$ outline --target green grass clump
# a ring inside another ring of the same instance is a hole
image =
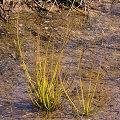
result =
[[[20,55],[22,59],[23,67],[24,69],[29,82],[27,84],[27,90],[30,98],[33,103],[39,107],[41,107],[45,109],[47,111],[52,111],[56,109],[58,105],[61,105],[64,99],[60,101],[61,96],[64,91],[63,91],[62,87],[63,83],[65,86],[67,85],[66,89],[68,89],[71,85],[72,82],[68,85],[65,83],[65,79],[69,70],[69,68],[68,68],[66,73],[64,77],[62,75],[62,66],[60,63],[61,54],[62,54],[64,47],[67,41],[67,37],[69,25],[69,22],[67,28],[64,42],[56,62],[54,66],[53,64],[54,48],[54,40],[53,43],[52,52],[50,66],[49,64],[49,68],[47,68],[47,60],[48,52],[49,42],[51,38],[51,35],[50,35],[46,50],[46,51],[43,64],[42,65],[40,54],[40,48],[39,50],[40,43],[40,39],[41,31],[37,41],[37,55],[34,50],[34,55],[36,67],[36,71],[37,79],[33,81],[29,73],[23,58],[23,56],[21,48],[21,44],[19,40],[18,31],[18,19],[17,21],[17,33],[18,45],[20,53]],[[61,79],[61,83],[60,81]]]

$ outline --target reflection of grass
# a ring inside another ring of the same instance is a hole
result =
[[[48,69],[46,69],[47,67],[47,60],[48,52],[49,42],[51,38],[51,35],[50,35],[46,50],[45,57],[44,56],[44,61],[43,65],[41,64],[40,53],[40,48],[39,50],[40,42],[40,35],[38,40],[37,38],[37,55],[36,55],[34,50],[34,54],[36,67],[36,73],[37,77],[36,81],[34,81],[32,80],[25,63],[23,59],[22,51],[21,48],[21,44],[19,40],[18,31],[18,19],[17,22],[17,36],[19,49],[21,58],[22,58],[23,66],[24,69],[26,74],[29,81],[29,83],[27,85],[27,90],[31,100],[32,100],[33,103],[39,107],[43,107],[45,110],[50,111],[55,110],[58,105],[58,104],[62,104],[63,100],[62,99],[61,103],[60,103],[60,99],[63,92],[64,92],[62,88],[63,83],[65,83],[66,86],[65,79],[69,70],[69,67],[64,77],[62,75],[62,65],[60,64],[60,60],[62,52],[67,40],[67,35],[69,26],[69,22],[68,25],[66,32],[65,40],[64,40],[62,48],[58,57],[57,61],[55,65],[53,65],[54,45],[54,40],[53,42],[53,46],[52,50],[51,61],[50,65]],[[72,81],[67,87],[66,89],[68,89],[71,85]],[[60,81],[62,78],[62,80],[59,84],[59,79]],[[35,98],[34,96],[35,94]],[[53,67],[54,66],[56,67]]]
[[[94,62],[93,65],[91,72],[89,83],[88,93],[86,97],[83,91],[83,86],[81,78],[81,67],[82,59],[82,55],[80,54],[82,54],[80,51],[79,63],[78,61],[79,71],[79,76],[80,82],[81,92],[81,96],[79,92],[78,93],[77,83],[76,86],[78,97],[78,99],[81,107],[81,99],[82,101],[83,115],[84,113],[87,117],[88,115],[91,110],[89,109],[91,109],[91,105],[93,101],[93,99],[96,89],[99,77],[101,65],[102,54],[103,48],[103,33],[105,32],[102,32],[102,45],[101,52],[100,63],[99,68],[97,74],[97,76],[95,84],[91,90],[91,85],[92,87],[91,82],[93,74],[94,63],[95,64]],[[77,111],[78,112],[79,112],[77,108],[74,103],[73,103],[71,99],[66,92],[64,88],[64,86],[62,86],[64,90],[64,91],[66,94],[68,98],[71,102],[73,106],[74,106]]]

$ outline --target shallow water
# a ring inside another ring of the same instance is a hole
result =
[[[120,3],[107,1],[95,4],[91,3],[91,6],[95,9],[89,8],[89,15],[85,15],[79,11],[75,10],[71,13],[70,28],[69,27],[70,33],[68,37],[68,41],[64,49],[62,56],[61,61],[63,65],[63,72],[65,72],[71,61],[74,57],[71,73],[71,77],[73,77],[75,73],[77,66],[77,62],[79,58],[79,54],[81,49],[81,44],[85,52],[84,53],[82,65],[82,77],[83,87],[85,95],[87,93],[90,74],[92,68],[92,64],[96,58],[94,70],[94,77],[92,81],[92,85],[96,84],[95,83],[95,77],[98,70],[101,50],[102,40],[102,31],[104,31],[103,40],[103,53],[101,70],[99,79],[96,91],[92,105],[92,110],[100,98],[100,101],[97,107],[97,111],[91,114],[88,119],[97,119],[108,120],[119,119],[120,115],[120,33]],[[68,100],[64,104],[61,109],[46,115],[46,113],[33,106],[31,102],[26,89],[25,80],[27,80],[23,69],[21,60],[17,46],[16,29],[17,31],[17,8],[16,12],[10,13],[7,24],[0,18],[0,79],[0,119],[41,119],[41,117],[44,119],[86,119],[80,115],[78,116],[75,115],[75,111]],[[58,54],[61,49],[64,39],[67,25],[69,17],[66,16],[68,11],[64,10],[64,12],[60,13],[54,8],[54,10],[46,16],[47,13],[43,12],[32,11],[25,5],[24,10],[20,7],[19,30],[19,36],[23,49],[24,60],[33,79],[35,79],[34,72],[35,74],[34,55],[34,43],[36,44],[37,37],[40,30],[42,24],[44,23],[41,36],[41,43],[40,47],[41,51],[41,57],[43,61],[48,38],[49,39],[51,29],[53,29],[52,36],[50,43],[48,61],[52,46],[52,41],[55,37],[55,54],[54,58],[57,58]],[[74,101],[75,105],[80,109],[75,88],[76,85],[74,81],[72,88],[71,87],[72,92],[70,96]],[[100,96],[104,80],[104,85],[101,99]],[[77,74],[76,81],[79,85],[79,79]]]

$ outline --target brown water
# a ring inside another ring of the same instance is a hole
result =
[[[119,119],[120,115],[120,33],[120,3],[116,2],[104,1],[105,2],[93,4],[95,3],[91,3],[88,15],[84,15],[83,10],[75,9],[71,14],[70,26],[69,30],[71,30],[69,35],[68,40],[62,55],[61,61],[63,65],[63,72],[65,72],[71,61],[74,57],[71,73],[71,77],[74,76],[81,47],[83,44],[84,53],[82,65],[82,75],[83,89],[86,96],[89,80],[91,69],[96,56],[96,60],[94,70],[94,77],[96,76],[98,70],[101,50],[102,40],[102,31],[104,31],[103,44],[103,53],[101,70],[99,79],[96,91],[92,105],[91,110],[95,107],[97,103],[99,98],[101,99],[97,107],[97,111],[89,115],[88,119],[92,120],[96,119],[109,120]],[[0,80],[0,119],[8,120],[9,119],[85,119],[85,117],[80,116],[82,112],[77,98],[75,87],[77,83],[74,82],[71,88],[72,92],[70,95],[75,104],[81,112],[79,116],[75,115],[76,112],[68,100],[63,105],[61,110],[57,110],[49,114],[47,114],[40,109],[39,111],[37,107],[34,107],[30,99],[26,90],[25,80],[27,80],[24,73],[21,60],[17,46],[16,32],[17,28],[17,6],[10,14],[7,24],[0,18]],[[46,16],[47,13],[42,11],[37,12],[39,9],[33,10],[29,9],[27,5],[22,5],[24,6],[20,6],[19,31],[19,36],[23,49],[24,60],[33,79],[35,78],[34,73],[35,73],[34,58],[34,43],[36,43],[37,37],[42,24],[44,23],[41,38],[41,58],[43,59],[47,43],[50,33],[51,29],[53,29],[52,36],[50,43],[49,54],[52,47],[52,39],[55,38],[55,58],[57,58],[58,54],[61,49],[64,39],[67,25],[69,17],[67,17],[68,10],[64,10],[60,14],[56,7]],[[79,79],[76,75],[76,81],[79,85]],[[93,86],[95,82],[95,80],[93,77],[92,84]],[[100,97],[101,93],[102,87],[103,86],[102,97]],[[104,80],[104,87],[103,85]]]

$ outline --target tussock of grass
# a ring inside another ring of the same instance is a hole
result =
[[[62,54],[64,47],[67,41],[67,37],[69,26],[69,22],[68,25],[66,32],[65,40],[64,40],[62,48],[58,57],[56,63],[53,68],[53,64],[54,48],[54,39],[53,42],[52,53],[51,58],[51,62],[49,67],[47,70],[47,60],[48,52],[49,42],[51,38],[51,35],[50,35],[46,50],[45,56],[44,58],[44,62],[42,66],[40,55],[40,48],[39,50],[40,43],[40,39],[41,31],[39,37],[37,40],[37,56],[34,50],[34,55],[36,67],[36,72],[37,78],[36,82],[32,80],[25,63],[23,57],[22,51],[21,48],[21,44],[19,40],[18,31],[18,19],[17,22],[17,33],[18,45],[20,53],[20,55],[22,59],[23,67],[25,71],[27,77],[29,81],[28,85],[27,83],[26,85],[29,96],[32,102],[39,107],[41,107],[48,111],[52,111],[56,109],[59,104],[60,106],[63,102],[63,99],[60,103],[60,99],[61,97],[63,92],[64,92],[62,88],[64,82],[66,87],[65,79],[69,70],[70,67],[68,67],[67,71],[63,79],[62,72],[62,66],[60,63],[61,54]],[[72,84],[73,80],[67,87],[65,90],[69,89]],[[19,12],[18,15],[19,17]]]

